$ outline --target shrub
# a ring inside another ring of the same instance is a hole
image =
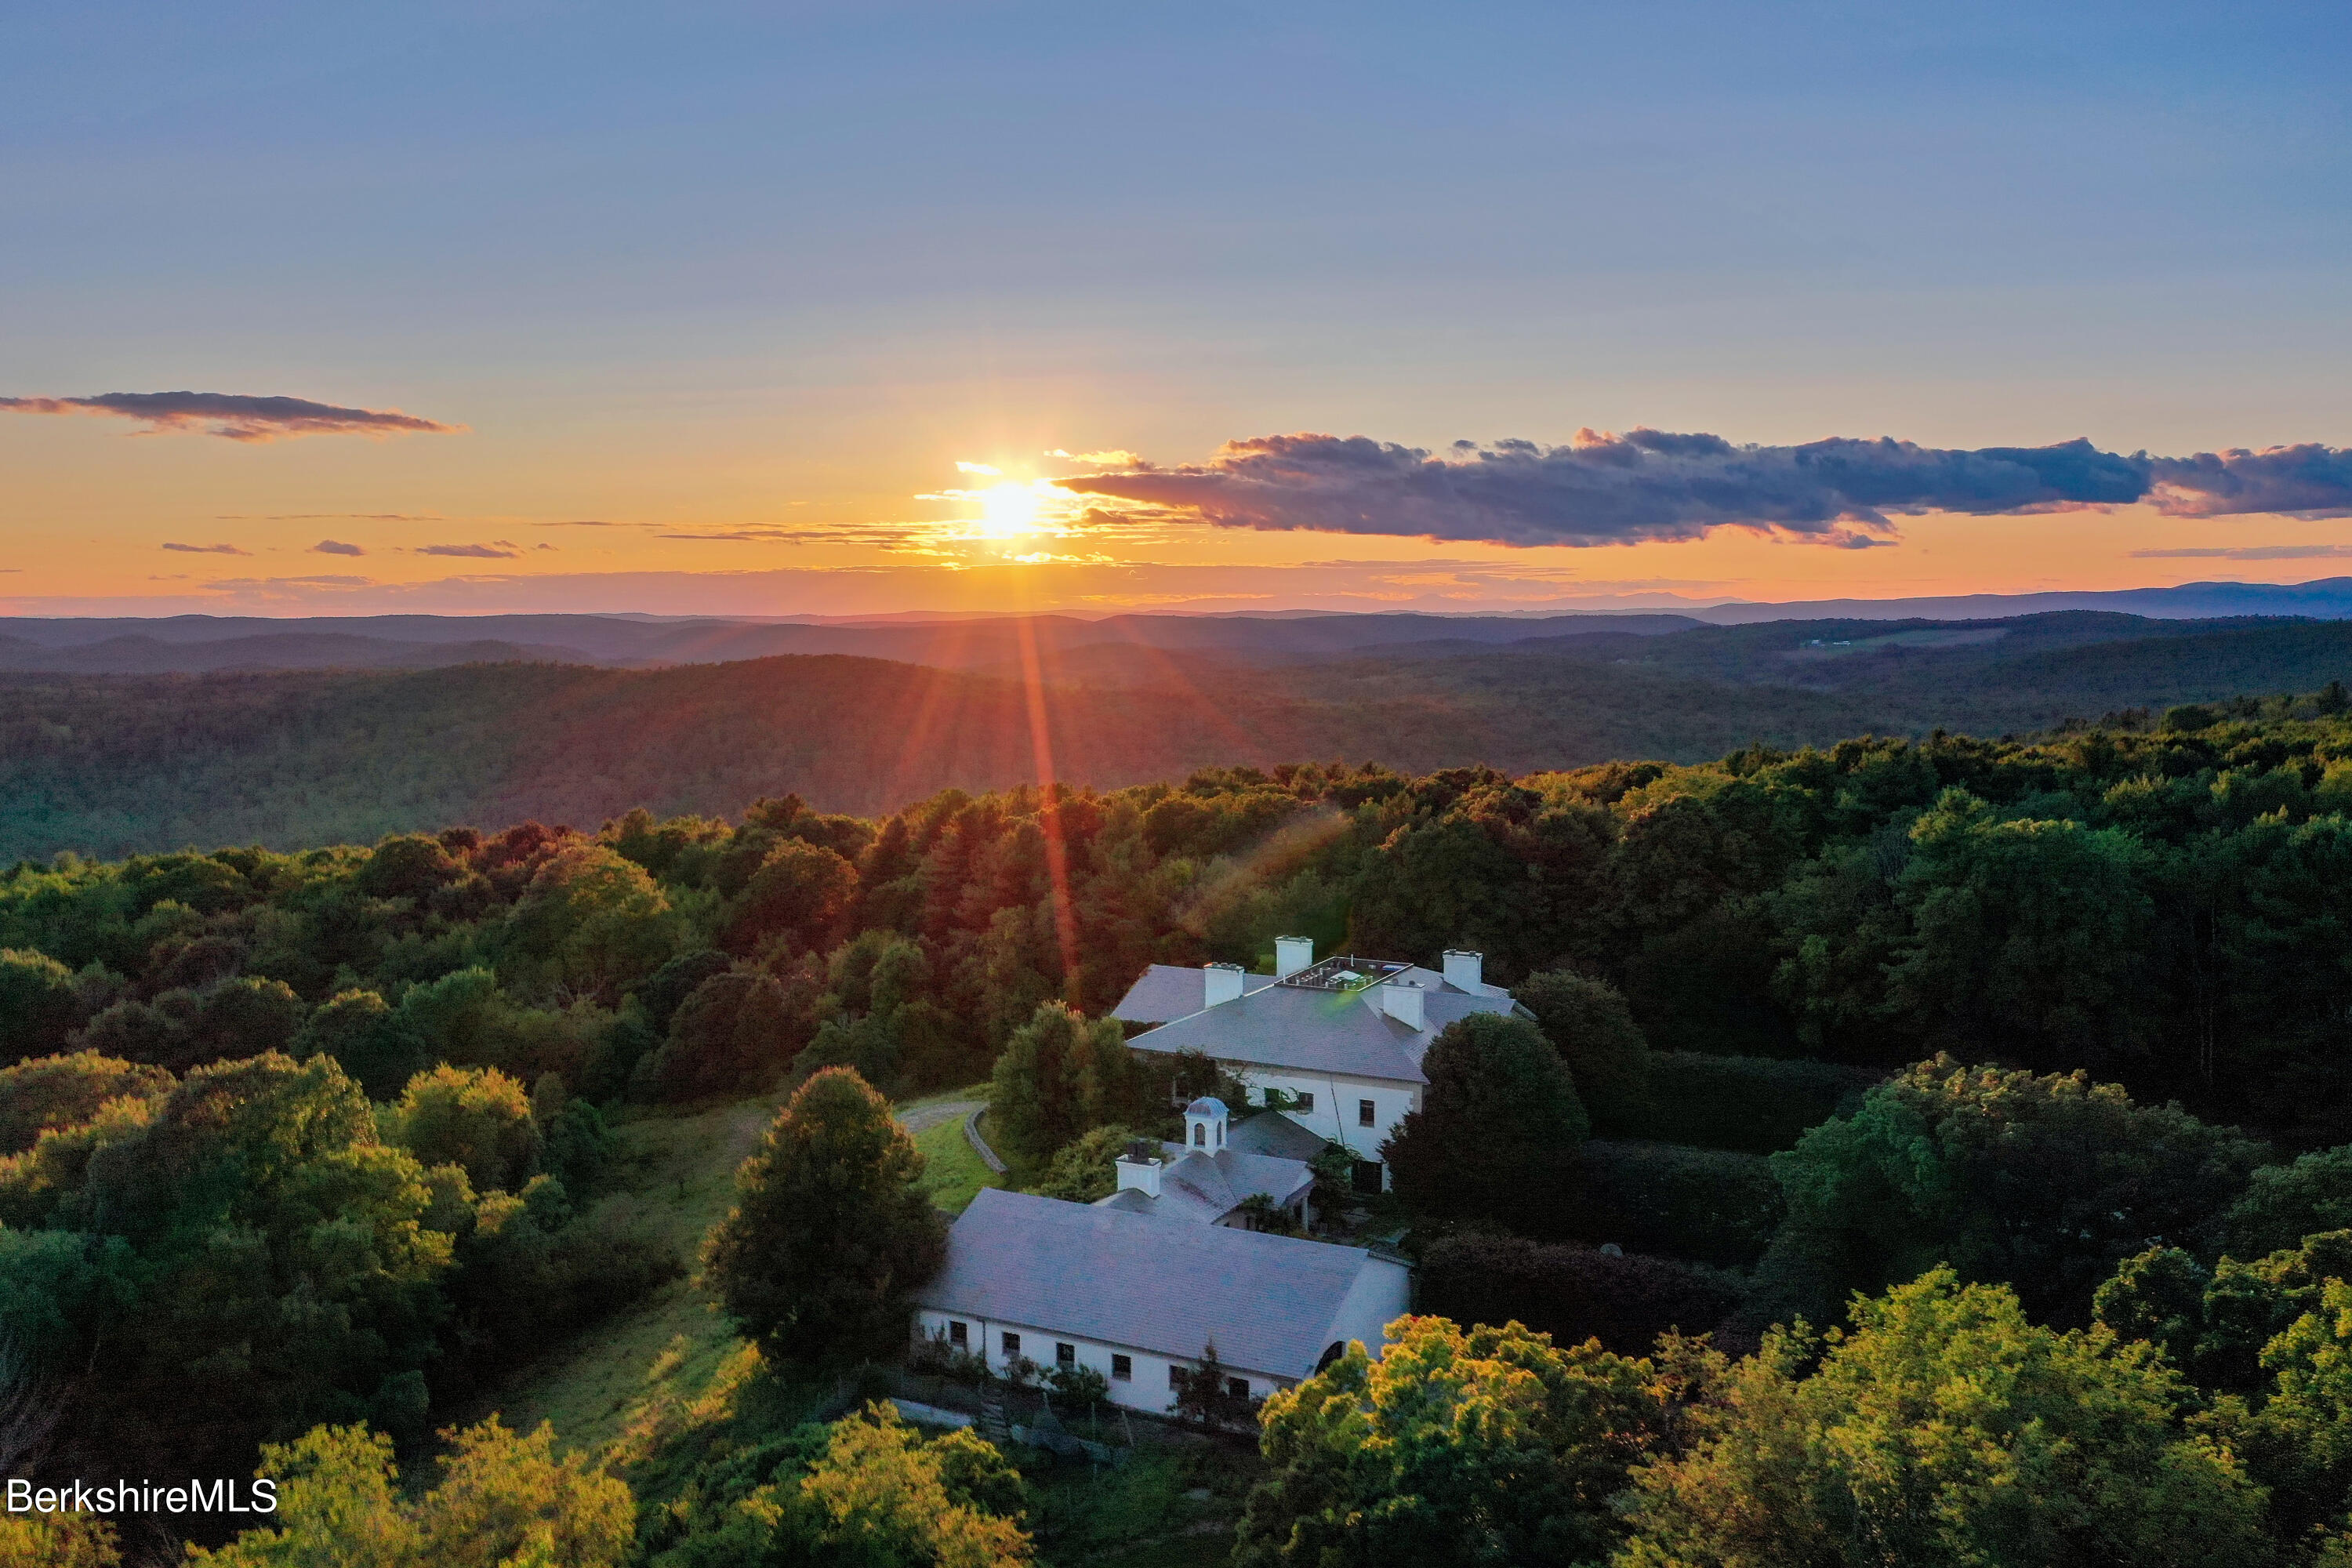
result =
[[[1045,1174],[1031,1190],[1038,1194],[1076,1203],[1093,1203],[1110,1194],[1118,1187],[1115,1163],[1135,1134],[1124,1126],[1114,1124],[1091,1130],[1055,1153]]]
[[[1569,1347],[1597,1337],[1605,1348],[1625,1354],[1646,1353],[1662,1332],[1702,1333],[1716,1330],[1743,1300],[1738,1279],[1711,1269],[1655,1257],[1610,1254],[1592,1247],[1490,1235],[1459,1235],[1439,1238],[1422,1258],[1419,1310],[1467,1323],[1503,1324],[1516,1321]]]
[[[1649,1101],[1644,1121],[1624,1130],[1624,1134],[1664,1142],[1769,1153],[1793,1147],[1807,1131],[1850,1108],[1885,1075],[1876,1070],[1817,1061],[1671,1052],[1650,1057]]]
[[[1580,1147],[1573,1200],[1562,1205],[1565,1235],[1592,1244],[1615,1242],[1630,1251],[1675,1257],[1722,1267],[1749,1266],[1761,1257],[1782,1216],[1784,1203],[1768,1161],[1762,1155],[1651,1142],[1591,1141]]]

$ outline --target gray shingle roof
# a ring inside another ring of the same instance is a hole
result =
[[[1160,1024],[1202,1010],[1205,1004],[1205,976],[1202,968],[1151,964],[1110,1012],[1110,1016],[1127,1022]],[[1243,981],[1244,994],[1274,984],[1273,975],[1244,974]]]
[[[1155,1214],[1202,1224],[1215,1224],[1254,1194],[1265,1193],[1279,1206],[1286,1206],[1313,1184],[1313,1170],[1298,1161],[1224,1148],[1210,1153],[1174,1142],[1160,1144],[1164,1161],[1160,1198],[1154,1199],[1130,1188],[1100,1201],[1138,1213]]]
[[[1193,1050],[1222,1060],[1310,1072],[1340,1074],[1409,1082],[1425,1082],[1419,1064],[1429,1045],[1446,1026],[1475,1012],[1511,1012],[1517,1005],[1507,996],[1476,996],[1441,985],[1423,992],[1424,1029],[1415,1032],[1378,1007],[1374,990],[1341,993],[1271,985],[1146,1032],[1129,1042],[1136,1049],[1168,1052]]]
[[[951,1228],[946,1266],[915,1300],[932,1310],[1033,1327],[1191,1361],[1213,1340],[1223,1360],[1239,1369],[1292,1378],[1308,1376],[1327,1344],[1349,1289],[1374,1258],[1363,1249],[1189,1222],[990,1188],[982,1190]]]
[[[1290,1161],[1311,1162],[1328,1142],[1285,1115],[1267,1110],[1232,1124],[1227,1146],[1240,1152],[1262,1154]]]
[[[1274,984],[1230,1002],[1199,1011],[1134,1037],[1129,1043],[1136,1049],[1173,1053],[1192,1049],[1219,1059],[1320,1072],[1334,1072],[1412,1082],[1423,1081],[1411,1029],[1365,1004],[1360,993],[1314,991]]]

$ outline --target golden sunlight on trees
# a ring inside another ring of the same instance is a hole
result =
[[[291,1444],[265,1446],[259,1474],[277,1480],[280,1528],[248,1531],[217,1551],[191,1550],[190,1563],[202,1568],[616,1568],[632,1538],[635,1509],[626,1485],[593,1468],[580,1455],[554,1458],[551,1429],[543,1424],[529,1436],[518,1437],[494,1418],[456,1434],[438,1484],[412,1501],[400,1496],[390,1438],[362,1427],[319,1426]]]

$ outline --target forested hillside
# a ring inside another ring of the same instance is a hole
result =
[[[1584,766],[1619,756],[1691,763],[1749,743],[1822,746],[1851,734],[2011,733],[2252,691],[2311,690],[2352,674],[2352,622],[2159,623],[2115,615],[2063,614],[1999,623],[1824,622],[1581,634],[1506,645],[1318,648],[1302,632],[1255,652],[1178,653],[1141,646],[1043,653],[1034,690],[1018,661],[974,672],[840,656],[784,657],[640,671],[525,662],[421,670],[0,677],[0,860],[255,844],[279,849],[469,822],[491,829],[527,820],[587,826],[641,805],[661,813],[734,814],[762,795],[796,793],[823,809],[879,816],[947,786],[994,790],[1051,775],[1071,784],[1112,788],[1218,765],[1316,757],[1415,772],[1482,763],[1513,773]]]
[[[304,1440],[320,1515],[430,1523],[473,1495],[458,1485],[394,1505],[364,1439],[312,1428],[364,1423],[413,1458],[440,1426],[498,1405],[528,1356],[626,1311],[689,1265],[615,1160],[615,1132],[657,1111],[802,1088],[764,1149],[836,1147],[789,1118],[866,1119],[902,1227],[913,1176],[879,1100],[989,1077],[1008,1125],[1053,1130],[1029,1166],[1157,1101],[1097,1016],[1149,962],[1265,961],[1276,934],[1418,961],[1467,944],[1536,1015],[1450,1029],[1430,1051],[1430,1094],[1389,1151],[1430,1309],[1454,1316],[1376,1368],[1352,1357],[1264,1411],[1271,1484],[1241,1521],[1237,1563],[1287,1563],[1303,1518],[1381,1562],[1412,1541],[1357,1538],[1416,1484],[1482,1485],[1483,1460],[1400,1476],[1313,1404],[1460,1367],[1444,1400],[1512,1403],[1516,1366],[1563,1393],[1511,1464],[1533,1489],[1481,1502],[1511,1562],[1723,1562],[1738,1517],[1798,1535],[1868,1489],[1806,1432],[1924,1420],[1923,1365],[2025,1367],[1944,1464],[1960,1487],[1979,1454],[2058,1436],[2098,1474],[2053,1471],[2053,1540],[2177,1515],[2202,1562],[2308,1561],[2352,1500],[2331,1448],[2352,1412],[2328,1382],[2352,1289],[2352,711],[2334,686],[2028,742],[1878,740],[1529,773],[1279,765],[1120,789],[939,793],[880,818],[766,798],[732,820],[634,811],[579,827],[448,828],[376,843],[20,864],[1,879],[0,1326],[10,1352],[0,1464],[21,1474],[244,1472],[260,1443]],[[735,1507],[754,1488],[851,1488],[920,1458],[930,1489],[983,1461],[851,1421],[793,1431],[845,1350],[806,1331],[759,1375],[818,1378],[662,1418],[583,1469],[497,1428],[470,1429],[458,1457],[606,1544],[582,1563],[788,1561],[833,1538],[822,1514]],[[1029,1496],[1020,1477],[938,1493],[1013,1564]],[[1848,1312],[1855,1335],[1831,1350],[1769,1325]],[[1977,1560],[2123,1562],[2009,1545]],[[558,714],[572,671],[478,673],[535,679]],[[2023,1531],[2008,1514],[1961,1511],[1955,1531]],[[888,1289],[856,1287],[864,1322],[887,1318]],[[773,1256],[739,1237],[719,1276]],[[1653,1336],[1670,1328],[1722,1333],[1714,1351]],[[1852,1561],[1795,1545],[1761,1562]],[[1759,1507],[1793,1486],[1815,1510]],[[1401,1390],[1381,1420],[1424,1408]]]

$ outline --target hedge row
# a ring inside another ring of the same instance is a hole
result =
[[[1759,1154],[1652,1142],[1592,1140],[1579,1149],[1576,1180],[1562,1210],[1560,1234],[1591,1244],[1615,1243],[1632,1252],[1662,1254],[1722,1267],[1749,1266],[1761,1257],[1783,1215],[1783,1196],[1766,1159]]]
[[[1597,1130],[1610,1136],[1766,1154],[1792,1147],[1806,1131],[1858,1103],[1864,1092],[1885,1077],[1883,1071],[1827,1062],[1673,1052],[1651,1054],[1647,1059],[1646,1093]]]
[[[1648,1353],[1658,1335],[1672,1329],[1693,1334],[1716,1331],[1741,1303],[1744,1290],[1738,1279],[1709,1268],[1654,1257],[1609,1254],[1594,1247],[1490,1235],[1444,1237],[1430,1245],[1419,1270],[1419,1310],[1465,1322],[1498,1324],[1514,1321],[1552,1335],[1556,1342],[1572,1345],[1597,1337],[1607,1349],[1629,1354]]]

